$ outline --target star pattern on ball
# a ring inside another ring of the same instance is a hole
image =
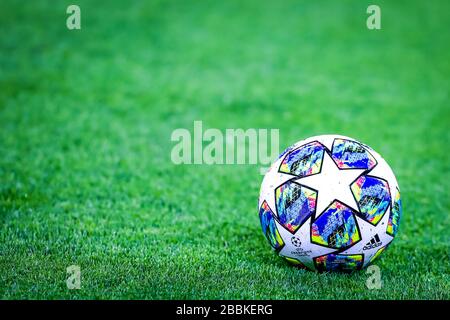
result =
[[[296,247],[286,244],[279,252],[279,256],[292,257],[297,259],[304,265],[311,270],[315,270],[314,262],[314,258],[334,252],[336,249],[329,248],[312,243],[310,238],[311,218],[310,218],[293,234],[287,230],[281,225],[276,220],[276,225],[278,230],[280,234],[283,239],[290,239],[294,237],[298,238],[297,245]]]
[[[326,208],[336,200],[340,201],[357,212],[359,210],[350,187],[350,185],[366,170],[362,169],[339,169],[336,164],[327,152],[325,152],[320,173],[305,177],[293,180],[297,183],[316,190],[318,193],[316,208],[316,217],[320,215]]]
[[[377,154],[379,159],[377,165],[368,173],[372,176],[382,178],[387,181],[388,181],[392,202],[394,201],[395,195],[397,192],[398,187],[398,183],[392,170],[384,159],[375,152],[371,151],[372,153]]]
[[[374,256],[376,255],[379,250],[387,246],[393,239],[393,237],[385,233],[387,226],[390,212],[390,208],[384,215],[381,221],[375,226],[371,224],[363,219],[356,217],[358,225],[361,230],[362,239],[357,243],[348,249],[342,252],[341,254],[346,254],[350,255],[355,254],[359,254],[363,253],[364,257],[363,265],[365,266],[369,264]]]
[[[271,181],[270,187],[270,191],[272,191],[272,188],[275,189],[286,182],[296,177],[285,173],[278,172],[278,167],[281,160],[280,158],[275,164],[270,167],[266,174],[264,180]],[[275,197],[275,193],[266,193],[265,199],[270,209],[274,212],[276,212]],[[262,204],[262,197],[260,198],[259,208]]]

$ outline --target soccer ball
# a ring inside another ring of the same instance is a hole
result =
[[[350,271],[362,269],[371,263],[386,249],[397,233],[402,209],[399,187],[393,172],[384,159],[368,146],[348,137],[336,135],[323,135],[309,138],[293,145],[285,150],[267,172],[262,183],[259,201],[259,215],[263,233],[271,246],[280,256],[299,267],[321,271]]]

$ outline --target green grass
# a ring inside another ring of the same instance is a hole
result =
[[[75,1],[82,9],[82,30],[70,31],[65,28],[66,7],[74,1],[37,1],[30,3],[6,0],[0,6],[0,296],[6,299],[33,298],[153,298],[376,299],[449,299],[449,283],[449,141],[450,33],[448,23],[449,1],[376,1],[382,8],[382,31],[366,30],[366,7],[374,1],[245,1],[151,1],[147,3]],[[396,173],[402,192],[404,210],[399,233],[392,246],[376,262],[382,273],[383,287],[379,290],[367,290],[365,271],[348,274],[323,274],[295,269],[272,253],[261,232],[256,205],[262,178],[257,165],[176,166],[170,162],[171,132],[177,128],[192,128],[194,120],[202,120],[206,128],[279,128],[281,149],[313,134],[336,133],[351,136],[370,145],[385,157]],[[82,270],[82,290],[66,289],[66,267],[76,263]]]

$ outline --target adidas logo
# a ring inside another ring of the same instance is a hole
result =
[[[369,241],[371,242],[365,243],[367,244],[363,247],[363,251],[364,250],[372,249],[378,247],[382,245],[382,243],[379,238],[378,234],[377,234]]]

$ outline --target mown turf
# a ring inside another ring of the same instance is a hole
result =
[[[449,1],[376,1],[382,8],[382,31],[366,30],[366,7],[374,1],[150,1],[143,3],[124,1],[76,1],[82,12],[82,31],[70,31],[65,27],[66,7],[74,1],[6,1],[0,3],[0,295],[4,298],[155,298],[374,299],[449,299],[449,291],[449,139],[450,35],[448,23]],[[175,128],[192,128],[194,120],[202,120],[206,128],[279,128],[281,149],[313,134],[336,133],[351,136],[370,145],[387,159],[396,173],[402,192],[404,211],[397,239],[376,263],[381,268],[383,287],[379,290],[367,290],[365,271],[352,274],[322,274],[294,269],[271,252],[261,232],[256,205],[262,177],[257,166],[182,166],[170,163],[170,135]],[[79,264],[82,274],[82,290],[66,289],[66,267]]]

